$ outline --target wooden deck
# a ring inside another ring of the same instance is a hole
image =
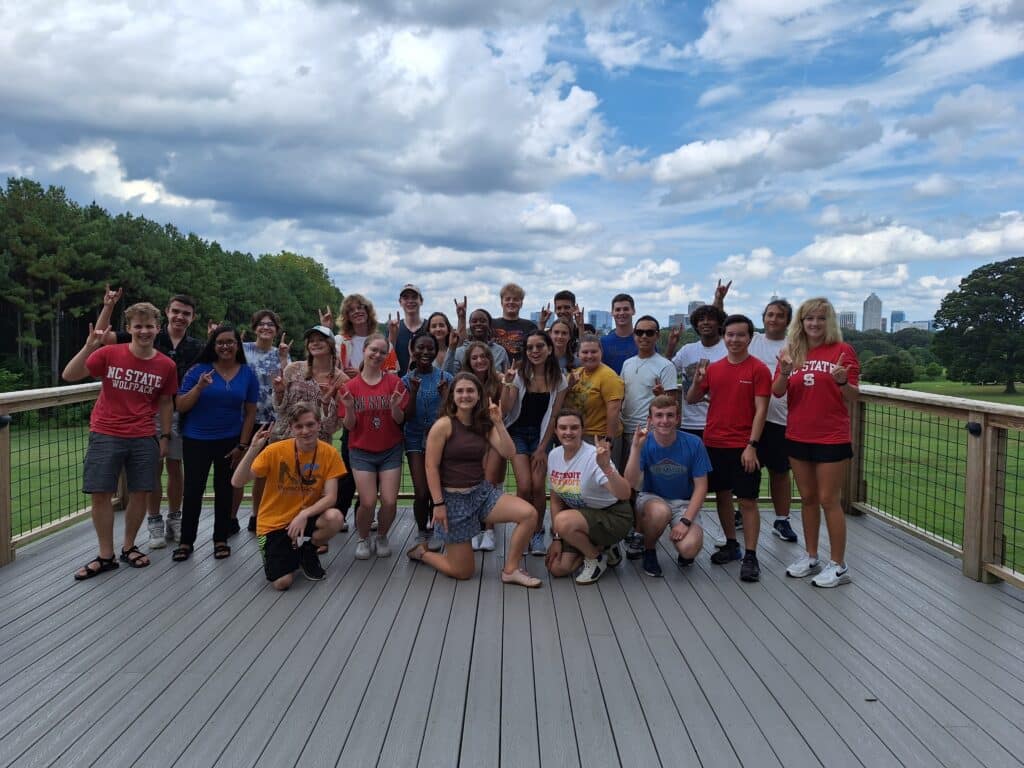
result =
[[[85,523],[20,550],[16,563],[0,570],[0,766],[389,766],[807,766],[1018,766],[1024,761],[1024,594],[1009,587],[978,584],[963,577],[956,561],[874,519],[850,518],[849,557],[854,583],[835,590],[818,590],[783,575],[798,549],[767,534],[771,516],[763,511],[762,582],[750,586],[738,581],[739,565],[711,566],[706,553],[685,573],[662,548],[663,579],[650,579],[628,561],[590,588],[562,579],[531,591],[499,584],[499,556],[485,555],[476,578],[459,584],[400,556],[412,532],[411,514],[404,510],[392,538],[396,557],[355,562],[353,536],[344,533],[332,543],[325,582],[303,580],[281,595],[267,587],[252,534],[235,536],[230,560],[213,561],[206,519],[195,558],[184,565],[172,564],[169,549],[157,551],[149,569],[120,571],[75,584],[70,573],[94,554],[94,534]],[[541,575],[541,559],[531,557],[530,570]]]

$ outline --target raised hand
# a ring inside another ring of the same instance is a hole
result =
[[[607,471],[611,465],[611,442],[604,437],[597,437],[595,441],[595,459],[597,464],[603,471]]]
[[[209,319],[207,323],[207,332],[208,336],[212,335],[213,331],[220,325],[220,322],[215,320]]]
[[[278,347],[278,352],[282,369],[290,356],[290,346],[286,339],[286,335],[283,331],[281,337]]]
[[[329,328],[333,327],[333,312],[329,306],[321,311],[318,306],[318,313],[320,321],[320,324]]]
[[[547,305],[540,310],[540,315],[538,324],[538,328],[545,329],[552,313],[550,301]]]
[[[439,381],[437,389],[438,394],[441,401],[444,402],[446,398],[449,387],[449,382],[442,377]]]
[[[715,305],[721,307],[728,292],[731,286],[733,281],[731,280],[727,283],[723,285],[720,278],[718,280],[715,292],[714,301]]]
[[[409,389],[412,394],[415,395],[418,393],[421,383],[421,379],[417,376],[410,376],[409,385]]]
[[[701,384],[706,377],[710,360],[706,358],[701,358],[698,363],[694,373],[694,383]]]
[[[253,436],[251,440],[251,447],[255,448],[259,453],[268,443],[274,426],[274,422],[270,422],[257,431]]]
[[[198,378],[196,385],[197,388],[201,391],[211,384],[213,381],[213,373],[211,369],[201,374]]]
[[[658,396],[664,394],[665,390],[663,385],[661,381],[656,381],[652,388],[652,392],[654,396]]]
[[[677,348],[679,342],[683,331],[683,324],[681,323],[677,326],[671,327],[668,334],[668,348],[673,350]]]
[[[581,377],[579,368],[573,368],[569,373],[567,377],[567,387],[569,390],[573,389],[578,382],[579,382]]]
[[[573,305],[573,321],[579,333],[582,333],[582,329],[584,324],[585,312],[584,308],[583,308],[578,305]]]
[[[347,387],[348,386],[344,386],[339,389],[338,396],[340,401],[345,408],[347,413],[354,405],[354,397]]]
[[[467,308],[468,300],[465,294],[461,303],[457,299],[453,299],[455,310],[457,318],[462,318],[466,317],[467,312]]]
[[[113,307],[121,298],[123,294],[123,290],[121,287],[112,290],[108,284],[106,284],[103,300],[104,305]]]
[[[836,363],[832,365],[831,372],[833,378],[838,385],[842,386],[846,384],[848,380],[848,365],[844,365],[844,361],[845,353],[840,353],[839,357]]]
[[[387,322],[389,340],[391,345],[394,347],[397,343],[399,327],[399,321],[402,314],[399,314],[392,318],[392,313],[389,312]]]
[[[390,404],[392,408],[400,407],[401,402],[407,391],[401,388],[397,388],[391,393],[390,400]]]
[[[104,338],[108,330],[105,327],[104,329],[94,328],[93,324],[89,322],[86,342],[86,346],[91,350],[97,349],[103,345]]]
[[[792,374],[794,367],[794,363],[788,347],[784,347],[777,357],[780,373],[784,376],[789,376]]]
[[[489,415],[493,423],[502,423],[502,414],[501,407],[498,403],[490,402],[488,408]]]
[[[452,329],[449,335],[448,340],[448,345],[449,349],[456,349],[460,345],[461,341],[461,337],[457,329]]]
[[[632,444],[633,449],[638,449],[648,434],[651,427],[649,419],[646,426],[640,427],[633,433]]]

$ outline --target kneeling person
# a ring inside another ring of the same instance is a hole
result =
[[[611,462],[610,441],[598,437],[596,446],[583,441],[583,419],[578,410],[564,409],[556,416],[555,433],[561,445],[553,450],[548,458],[552,524],[554,536],[545,561],[552,576],[565,576],[574,572],[582,561],[582,568],[576,578],[577,584],[595,583],[609,565],[605,550],[624,538],[633,525],[633,511],[629,501],[631,494],[630,485]]]
[[[321,580],[326,575],[317,555],[317,547],[326,544],[341,528],[344,518],[335,506],[338,479],[348,472],[337,450],[329,443],[319,440],[320,419],[314,406],[300,401],[288,412],[292,438],[267,445],[273,424],[267,425],[256,434],[232,477],[232,485],[239,488],[255,478],[264,478],[266,483],[257,520],[257,533],[267,578],[278,591],[291,587],[295,570],[300,568],[309,580]]]
[[[691,565],[703,545],[703,530],[699,523],[699,515],[708,490],[708,476],[712,467],[701,439],[679,429],[679,404],[675,397],[661,394],[653,400],[649,410],[648,429],[635,432],[625,473],[627,481],[640,491],[636,504],[644,540],[643,568],[646,574],[655,577],[663,575],[656,554],[657,539],[671,523],[670,538],[677,552],[678,564],[683,567]]]

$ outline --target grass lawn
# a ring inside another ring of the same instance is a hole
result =
[[[1017,387],[1019,391],[1015,394],[1004,394],[1004,385],[976,385],[943,380],[939,381],[919,381],[904,385],[903,388],[917,391],[1011,405],[1019,405],[1024,406],[1024,383],[1018,383]]]

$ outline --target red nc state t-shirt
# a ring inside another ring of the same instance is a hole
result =
[[[840,342],[821,346],[809,351],[807,359],[801,368],[794,369],[787,383],[789,411],[786,433],[787,439],[799,442],[825,444],[842,444],[851,442],[849,413],[841,389],[832,376],[832,366],[840,361],[847,367],[847,382],[855,387],[859,382],[859,362],[854,349],[846,343]]]
[[[709,365],[702,387],[703,391],[710,392],[710,402],[704,436],[705,446],[718,448],[743,448],[747,446],[756,411],[755,400],[756,396],[771,397],[771,374],[763,362],[750,355],[743,362],[732,364],[726,357]]]
[[[391,414],[391,395],[397,388],[405,393],[398,406],[404,408],[409,396],[408,392],[397,375],[387,372],[376,385],[370,385],[359,375],[345,385],[354,398],[354,407],[356,414],[356,425],[350,432],[350,447],[369,452],[378,453],[389,450],[402,441],[403,435],[401,426],[396,423]],[[339,405],[340,415],[345,416],[344,405]]]
[[[86,365],[91,375],[102,380],[100,395],[94,406],[90,419],[90,430],[96,433],[123,438],[149,437],[154,435],[153,418],[158,409],[160,396],[173,396],[177,390],[177,371],[174,361],[157,351],[151,359],[142,359],[131,353],[130,344],[117,344],[99,348],[89,355]]]

